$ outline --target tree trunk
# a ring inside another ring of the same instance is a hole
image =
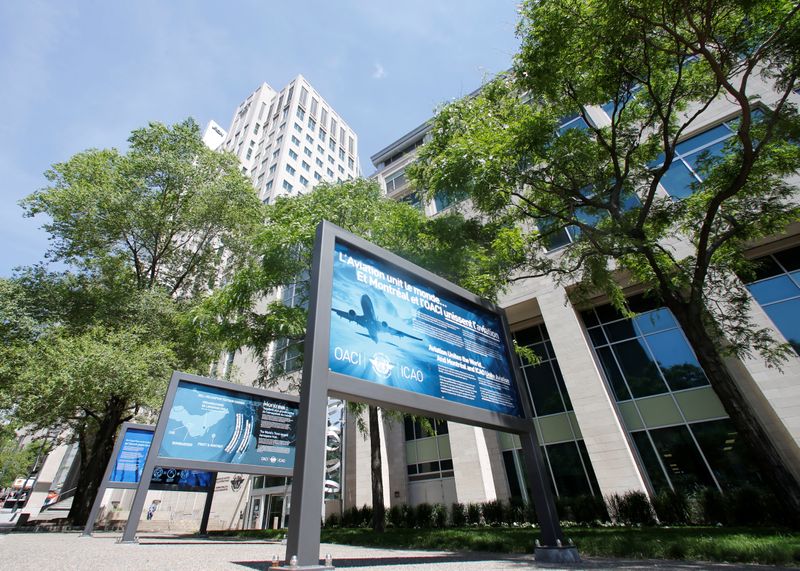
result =
[[[91,435],[85,430],[79,437],[82,441],[80,445],[81,452],[86,451],[80,455],[80,467],[79,476],[68,519],[73,526],[84,526],[87,520],[100,485],[107,465],[111,457],[117,430],[122,423],[125,410],[125,403],[113,397],[107,403],[105,413],[102,417],[95,433]]]
[[[760,467],[760,472],[779,500],[789,506],[796,519],[800,518],[800,484],[786,466],[777,448],[726,366],[712,338],[704,326],[701,315],[682,304],[667,303],[682,328],[711,384],[734,425],[754,456]]]
[[[380,533],[385,532],[385,512],[383,486],[381,453],[380,438],[380,424],[377,406],[369,406],[369,426],[371,461],[372,503],[373,511],[373,530]]]

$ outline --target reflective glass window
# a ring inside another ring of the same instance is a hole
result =
[[[757,265],[756,275],[758,279],[747,286],[756,301],[761,305],[776,327],[793,347],[796,352],[800,355],[800,270],[800,246],[754,260]]]
[[[649,432],[669,478],[676,489],[689,492],[700,486],[715,487],[714,481],[705,464],[699,450],[695,444],[686,425],[650,430]]]
[[[646,337],[649,346],[662,373],[670,388],[674,391],[707,385],[708,381],[700,365],[681,332],[676,329],[653,334]]]
[[[758,486],[762,481],[757,463],[730,420],[724,419],[715,421],[692,424],[690,427],[706,459],[719,483],[723,489],[737,487],[747,483]]]
[[[658,368],[641,338],[612,345],[613,350],[620,367],[634,398],[639,398],[662,393],[668,390],[658,371]]]

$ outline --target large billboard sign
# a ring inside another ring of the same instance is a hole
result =
[[[519,434],[545,545],[557,546],[563,538],[534,426],[530,401],[517,364],[505,315],[501,308],[444,279],[324,220],[318,227],[311,276],[309,313],[301,391],[301,413],[298,422],[297,468],[293,479],[291,516],[287,541],[287,557],[296,554],[301,567],[318,564],[320,532],[320,488],[323,484],[326,453],[325,430],[321,424],[329,396]]]
[[[418,276],[341,241],[337,241],[333,253],[333,266],[329,356],[330,371],[366,381],[515,417],[523,416],[503,324],[498,313],[424,280]]]
[[[248,394],[225,388],[216,387],[180,380],[172,404],[169,410],[165,434],[159,449],[158,458],[177,459],[265,467],[292,468],[294,464],[296,432],[297,403],[260,395]]]

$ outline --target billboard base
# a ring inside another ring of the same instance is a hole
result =
[[[551,563],[576,563],[581,561],[577,548],[574,546],[566,546],[560,547],[556,546],[548,547],[536,547],[534,553],[534,559],[536,562]]]
[[[335,566],[317,565],[297,565],[293,566],[287,565],[281,565],[283,566],[271,567],[267,567],[268,571],[331,571],[335,569]]]

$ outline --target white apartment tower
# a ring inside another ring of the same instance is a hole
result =
[[[229,128],[219,142],[219,126],[211,121],[203,138],[211,147],[232,152],[240,159],[243,173],[251,179],[263,202],[269,203],[279,196],[290,196],[309,191],[319,182],[339,182],[360,176],[358,156],[357,135],[302,75],[298,75],[278,92],[265,82],[253,92],[236,108]]]

